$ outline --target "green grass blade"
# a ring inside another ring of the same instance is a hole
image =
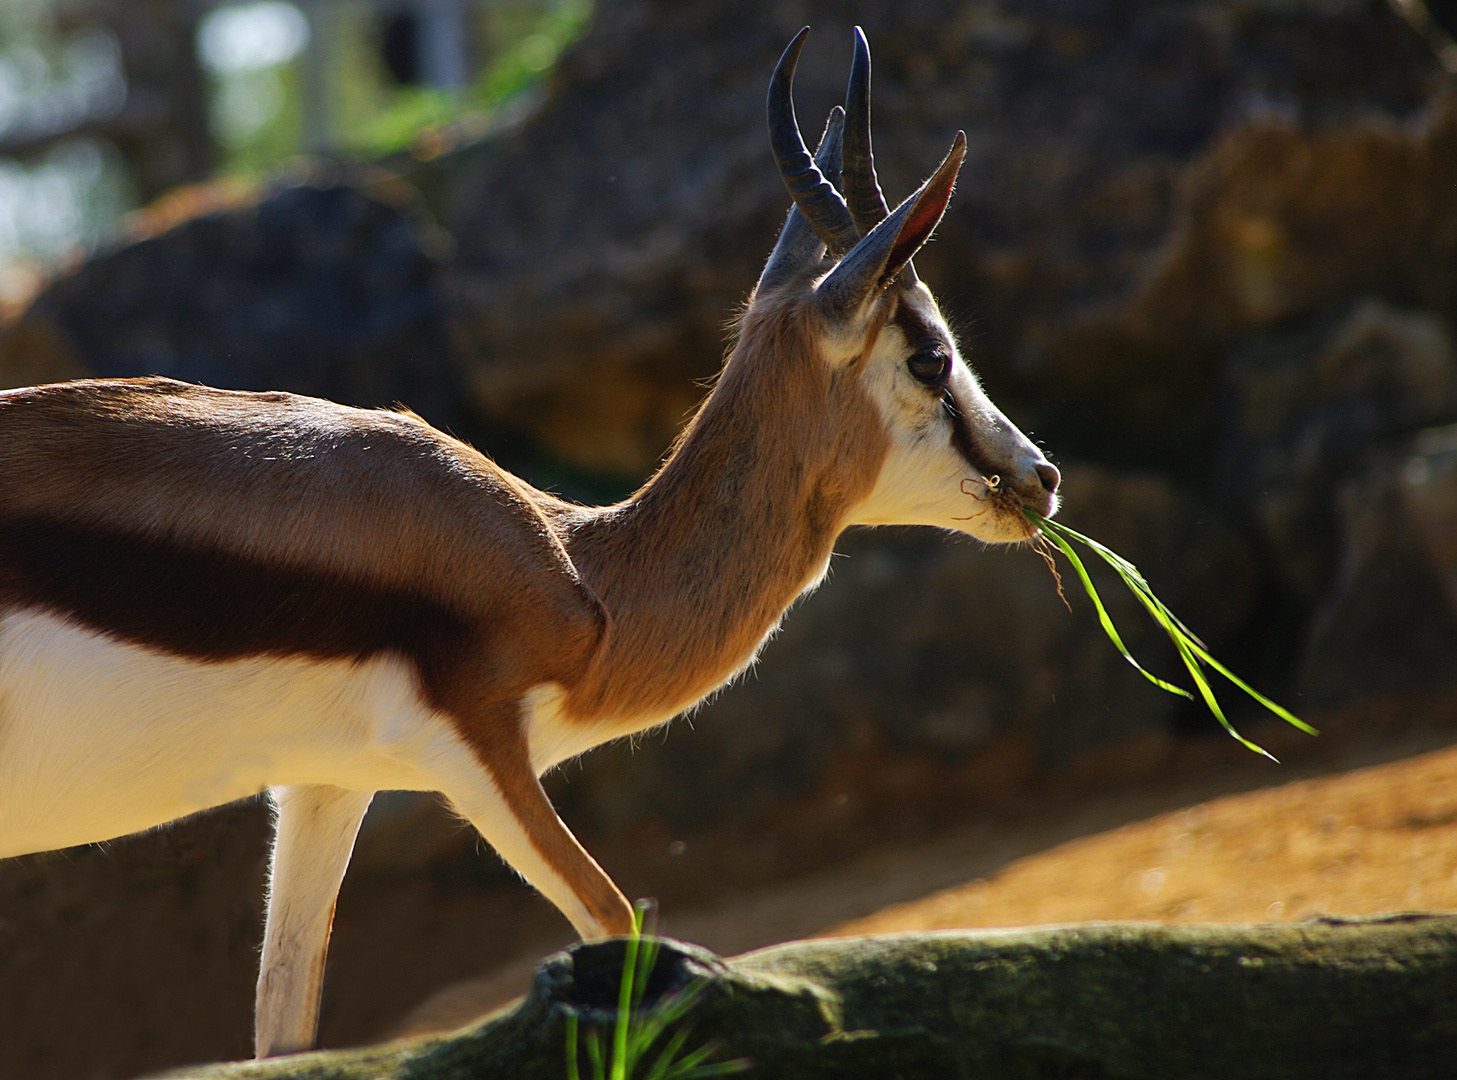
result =
[[[1278,764],[1278,759],[1262,747],[1240,734],[1227,718],[1217,700],[1212,688],[1200,669],[1197,658],[1192,649],[1181,637],[1175,641],[1180,656],[1195,682],[1198,690],[1207,706],[1228,734],[1248,749]]]
[[[628,1053],[630,1059],[634,1064],[645,1057],[664,1031],[680,1023],[701,995],[704,984],[700,979],[647,1016],[635,1022],[630,1038]],[[679,1030],[686,1039],[687,1028]],[[670,1065],[674,1064],[670,1056],[667,1060]],[[672,1038],[676,1039],[679,1033],[675,1033]]]
[[[662,1080],[705,1080],[705,1078],[728,1075],[745,1071],[750,1068],[750,1062],[746,1059],[740,1058],[724,1062],[708,1063],[707,1059],[717,1052],[718,1046],[711,1042],[686,1055],[672,1066],[671,1070],[664,1075]]]
[[[1191,637],[1180,632],[1178,621],[1164,604],[1149,589],[1145,587],[1132,590],[1153,619],[1160,625],[1177,649],[1180,658],[1194,681],[1197,690],[1206,705],[1229,734],[1248,748],[1275,760],[1267,751],[1239,735],[1228,720],[1200,666]]]
[[[703,1075],[701,1070],[714,1068],[704,1063],[717,1049],[711,1044],[706,1044],[691,1052],[675,1063],[671,1072],[667,1075],[670,1080],[685,1080]]]
[[[1251,687],[1211,655],[1204,646],[1191,637],[1196,643],[1191,649],[1202,662],[1216,671],[1267,709],[1283,720],[1308,734],[1319,735],[1318,730],[1295,715],[1288,710]]]
[[[661,941],[655,937],[645,936],[640,933],[638,937],[640,944],[634,967],[631,1006],[635,1007],[640,1004],[647,988],[651,973],[655,965]]]
[[[697,980],[657,1008],[650,1014],[634,1021],[629,1031],[626,1055],[632,1080],[639,1080],[637,1072],[632,1071],[639,1062],[646,1059],[648,1052],[665,1031],[679,1024],[700,998],[707,984],[705,980]],[[724,1075],[747,1068],[747,1064],[731,1063],[702,1064],[715,1050],[710,1044],[679,1057],[691,1030],[680,1026],[670,1037],[664,1049],[659,1052],[648,1072],[640,1080],[696,1080],[700,1077]]]
[[[633,1011],[641,1001],[658,952],[657,938],[645,937],[643,931],[644,922],[655,915],[655,902],[640,899],[634,904],[632,933],[627,938],[618,998],[618,1004],[613,1031],[610,1080],[628,1080],[637,1062],[661,1029],[657,1028],[644,1040],[642,1024],[633,1022]]]
[[[709,1044],[683,1055],[690,1028],[680,1027],[672,1033],[645,1076],[638,1076],[638,1066],[665,1031],[679,1025],[703,993],[706,983],[699,979],[640,1017],[633,1013],[642,1000],[662,942],[644,929],[645,922],[655,927],[655,903],[640,900],[634,906],[633,932],[626,939],[616,1014],[609,1038],[593,1027],[584,1040],[579,1037],[578,1018],[573,1014],[566,1018],[567,1080],[580,1080],[580,1042],[585,1041],[593,1080],[698,1080],[742,1071],[750,1066],[746,1060],[707,1064],[715,1049]]]
[[[634,904],[634,917],[635,935],[639,943],[639,950],[633,972],[634,985],[631,1002],[635,1006],[640,1003],[646,990],[650,975],[655,965],[661,941],[655,936],[657,907],[655,900],[639,899]]]
[[[626,949],[619,991],[618,1003],[613,1032],[613,1042],[610,1080],[627,1080],[628,1058],[627,1052],[628,1034],[631,1017],[637,960],[641,939],[635,924],[634,931],[626,940]]]
[[[675,1032],[653,1063],[643,1080],[664,1080],[677,1075],[685,1066],[685,1061],[678,1058],[689,1035],[688,1028],[681,1028]]]
[[[590,1031],[586,1042],[589,1061],[591,1063],[593,1080],[606,1080],[606,1066],[600,1031],[594,1028]]]
[[[647,1052],[658,1039],[679,1017],[671,1019],[655,1015],[634,1022],[630,1031],[628,1046],[626,1052],[630,1063],[635,1064],[645,1056]]]
[[[1207,648],[1146,586],[1138,591],[1140,600],[1180,648],[1185,648],[1201,663],[1210,667],[1281,719],[1311,735],[1318,735],[1318,731],[1285,708],[1257,691],[1210,654]],[[1240,738],[1231,728],[1230,734]]]
[[[697,1066],[684,1080],[701,1080],[705,1078],[728,1075],[748,1071],[752,1066],[752,1062],[746,1058],[739,1058],[723,1062]]]
[[[1080,532],[1064,525],[1044,518],[1036,518],[1037,522],[1044,530],[1062,534],[1087,546],[1107,562],[1124,580],[1131,590],[1144,595],[1163,610],[1183,634],[1202,649],[1206,648],[1201,640],[1171,613],[1153,593],[1147,582],[1135,565],[1108,547]]]
[[[1075,530],[1026,509],[1023,513],[1040,528],[1043,534],[1068,558],[1095,607],[1104,630],[1124,658],[1160,688],[1194,699],[1187,691],[1155,678],[1137,664],[1118,635],[1088,573],[1068,541],[1075,540],[1083,544],[1109,564],[1170,639],[1194,682],[1199,696],[1224,729],[1245,747],[1274,761],[1273,755],[1237,732],[1222,709],[1201,666],[1206,664],[1281,719],[1312,735],[1318,732],[1288,710],[1256,691],[1211,655],[1202,641],[1163,604],[1133,564],[1104,545]]]
[[[573,1013],[569,1013],[566,1018],[566,1072],[567,1080],[580,1080],[578,1056],[578,1017]]]
[[[1159,678],[1148,671],[1136,660],[1125,646],[1084,565],[1069,543],[1052,530],[1044,530],[1044,534],[1060,549],[1073,567],[1096,610],[1103,629],[1125,660],[1151,682],[1165,691],[1191,699],[1192,695],[1186,690]]]
[[[650,1045],[662,1031],[683,1019],[701,995],[704,984],[704,980],[697,980],[687,988],[660,1005],[649,1014],[636,1022],[635,1029],[640,1033],[643,1046]]]

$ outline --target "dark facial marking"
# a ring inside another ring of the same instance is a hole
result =
[[[943,407],[951,423],[951,441],[956,450],[977,475],[983,478],[990,477],[995,471],[988,463],[988,459],[979,447],[976,438],[964,416],[959,409],[949,388],[943,392],[942,401]]]
[[[951,441],[958,453],[979,476],[986,477],[993,475],[996,471],[989,463],[966,419],[957,404],[950,388],[942,385],[940,391],[942,405],[951,424]],[[891,321],[900,329],[913,353],[945,351],[949,359],[952,345],[943,331],[906,304],[902,303]]]
[[[914,376],[929,385],[939,384],[949,375],[951,358],[953,354],[951,343],[943,331],[905,303],[900,303],[890,321],[900,330],[911,352],[908,367]],[[931,371],[930,357],[944,358],[945,363],[934,365],[938,370]]]
[[[222,661],[260,655],[363,659],[387,651],[411,657],[422,670],[438,669],[442,649],[463,638],[466,620],[427,597],[350,581],[323,571],[269,565],[235,555],[196,549],[101,528],[30,517],[0,516],[0,604],[43,608],[129,642],[197,660]]]

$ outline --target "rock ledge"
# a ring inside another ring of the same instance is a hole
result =
[[[691,1015],[690,1047],[712,1039],[720,1048],[719,1058],[749,1058],[749,1076],[796,1078],[1169,1078],[1225,1080],[1450,1076],[1452,1047],[1457,1046],[1457,915],[1401,914],[1361,920],[1323,919],[1300,924],[1221,926],[1106,924],[802,941],[724,961],[697,947],[666,940],[649,984],[648,999],[659,1000],[702,978],[707,988]],[[622,941],[580,945],[545,960],[527,998],[451,1036],[348,1051],[328,1051],[263,1062],[215,1066],[169,1074],[175,1077],[263,1080],[463,1080],[467,1078],[557,1079],[564,1074],[564,1019],[575,1010],[584,1026],[610,1018]]]

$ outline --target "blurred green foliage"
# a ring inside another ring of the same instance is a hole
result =
[[[590,0],[570,0],[546,11],[499,9],[494,43],[498,51],[484,64],[473,85],[462,94],[423,88],[402,88],[394,92],[393,101],[382,111],[361,121],[356,128],[344,133],[343,144],[352,152],[368,157],[381,156],[407,149],[422,131],[475,115],[485,118],[539,84],[549,74],[561,52],[584,32],[591,10]]]
[[[124,101],[125,87],[116,37],[105,26],[57,23],[55,0],[0,0],[0,144],[8,153],[0,158],[0,312],[29,296],[41,267],[90,248],[110,229],[115,219],[135,204],[135,194],[116,147],[88,127],[115,113]]]
[[[502,0],[472,10],[469,50],[479,68],[470,85],[458,91],[421,86],[399,86],[390,80],[380,55],[378,13],[358,4],[316,9],[315,33],[322,37],[322,87],[326,129],[323,150],[372,159],[408,150],[425,131],[470,120],[486,125],[494,114],[543,82],[562,51],[583,33],[591,13],[591,0]],[[301,55],[264,69],[213,73],[214,133],[220,144],[223,171],[236,175],[266,172],[288,158],[315,148],[307,145],[305,57]]]

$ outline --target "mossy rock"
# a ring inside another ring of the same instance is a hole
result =
[[[690,1047],[712,1041],[719,1060],[746,1058],[752,1078],[914,1078],[1227,1080],[1451,1077],[1457,1042],[1457,916],[1410,914],[1377,918],[1250,926],[1087,925],[1000,931],[972,931],[797,942],[724,961],[694,946],[664,941],[644,1000],[659,1003],[701,979],[705,988],[685,1023],[691,1025]],[[566,1018],[575,1012],[583,1030],[611,1020],[624,944],[619,940],[580,945],[545,960],[527,998],[453,1035],[377,1047],[185,1070],[172,1077],[263,1080],[558,1080],[565,1075]]]

